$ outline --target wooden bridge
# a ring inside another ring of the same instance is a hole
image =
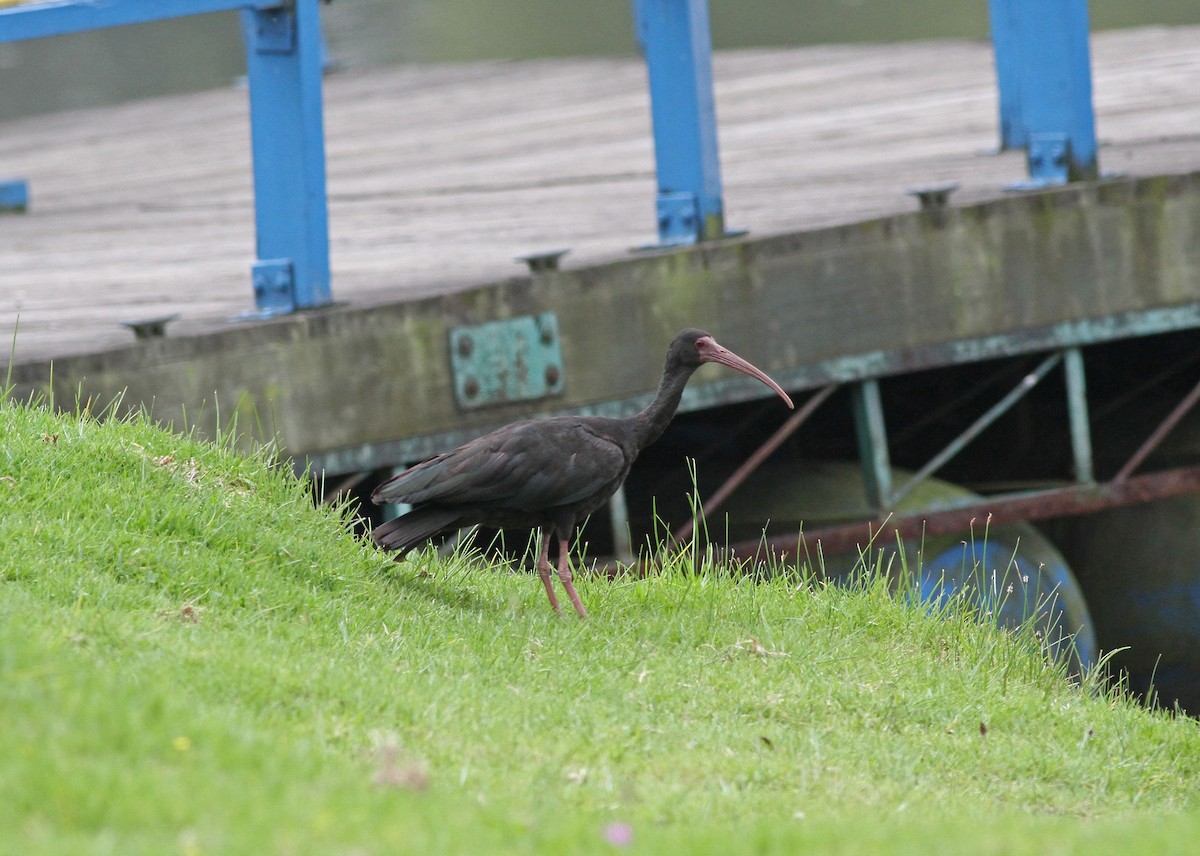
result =
[[[333,74],[325,84],[332,273],[335,299],[345,308],[413,300],[522,276],[515,255],[568,247],[564,268],[580,269],[629,258],[630,249],[655,242],[654,165],[644,66],[638,61],[585,59],[411,67]],[[247,92],[231,89],[30,118],[0,127],[0,171],[28,179],[32,200],[27,214],[0,219],[0,336],[10,340],[19,320],[15,359],[22,364],[136,346],[122,322],[178,313],[169,337],[244,330],[254,322],[233,320],[254,306],[246,272],[255,252]],[[994,154],[998,139],[993,58],[985,43],[941,42],[729,52],[715,57],[715,80],[728,226],[758,237],[796,233],[910,212],[918,205],[905,191],[916,185],[957,181],[953,207],[1014,196],[1003,188],[1025,176],[1022,153]],[[1093,38],[1094,92],[1102,171],[1139,177],[1200,171],[1200,27],[1103,32]]]

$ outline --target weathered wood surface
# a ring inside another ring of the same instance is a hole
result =
[[[333,75],[325,86],[333,277],[335,299],[362,306],[406,300],[520,275],[511,257],[540,248],[572,247],[568,268],[626,257],[630,248],[653,240],[654,171],[644,68],[635,60],[563,60],[386,69]],[[232,89],[33,118],[0,125],[0,173],[29,179],[33,206],[27,214],[0,217],[0,335],[9,340],[19,315],[17,362],[105,350],[132,341],[118,322],[178,311],[170,336],[219,330],[253,304],[249,275],[254,245],[246,94]],[[728,224],[756,235],[795,232],[915,209],[905,188],[949,179],[961,183],[956,206],[1004,195],[1003,185],[1024,176],[1021,154],[984,155],[997,142],[993,61],[986,43],[942,42],[730,52],[716,57],[716,81]],[[1200,170],[1200,27],[1100,33],[1092,40],[1101,170],[1146,175]]]

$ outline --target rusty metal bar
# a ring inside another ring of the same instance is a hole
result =
[[[1175,469],[1096,485],[1077,485],[1025,494],[984,498],[953,508],[934,512],[916,512],[856,523],[816,529],[802,533],[802,543],[819,543],[824,553],[844,552],[882,537],[882,543],[895,543],[898,534],[908,536],[948,534],[969,531],[976,520],[986,520],[993,526],[1016,522],[1085,514],[1111,508],[1200,491],[1200,466]],[[781,559],[793,558],[798,542],[795,534],[762,540],[744,541],[729,546],[730,552],[741,557],[752,557],[764,549]]]
[[[891,494],[891,505],[895,506],[905,496],[952,458],[1038,384],[1062,359],[1063,355],[1060,351],[1049,356],[1031,372],[1025,375],[1017,385],[999,401],[990,408],[903,484]]]
[[[1200,382],[1176,406],[1137,450],[1113,478],[1113,482],[1121,482],[1127,479],[1161,443],[1182,418],[1192,409],[1200,398]]]
[[[838,387],[838,384],[828,384],[817,391],[793,414],[746,461],[737,468],[703,505],[701,514],[705,517],[715,512],[736,489],[789,437],[797,430]],[[694,527],[694,520],[688,520],[676,532],[673,537],[676,542],[682,542],[690,536]]]

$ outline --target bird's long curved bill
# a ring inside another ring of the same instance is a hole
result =
[[[794,409],[794,405],[791,399],[783,389],[764,372],[746,360],[719,344],[714,339],[707,338],[696,342],[704,362],[715,362],[734,369],[758,380],[770,388],[786,403],[788,407]]]

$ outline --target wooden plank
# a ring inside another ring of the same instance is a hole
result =
[[[532,250],[569,245],[568,267],[578,267],[626,257],[628,249],[653,239],[654,176],[644,70],[636,60],[584,59],[395,68],[331,76],[326,93],[334,297],[358,306],[410,299],[520,275],[512,257]],[[171,335],[221,330],[253,303],[248,272],[254,247],[246,94],[232,89],[7,122],[0,131],[0,165],[31,182],[31,212],[0,220],[0,337],[9,338],[19,312],[18,362],[119,347],[131,338],[115,321],[171,311],[182,314]],[[1020,154],[980,155],[996,143],[994,77],[988,45],[966,41],[728,52],[715,58],[728,224],[762,236],[893,215],[915,207],[903,190],[913,184],[952,180],[962,183],[956,205],[996,198],[1025,172]],[[1200,167],[1200,27],[1100,33],[1093,40],[1101,168],[1139,175],[1188,172]]]

